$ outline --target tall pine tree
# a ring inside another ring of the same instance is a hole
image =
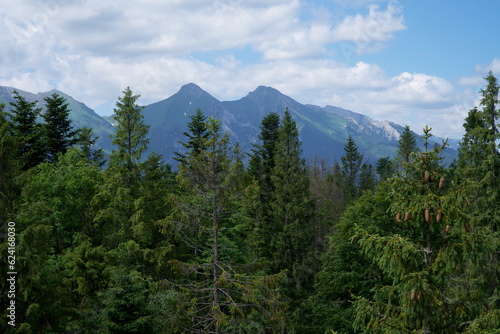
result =
[[[115,167],[119,169],[125,180],[126,187],[130,189],[135,186],[140,174],[140,163],[142,155],[146,150],[149,143],[147,136],[150,126],[144,123],[144,117],[140,111],[144,108],[137,105],[137,101],[141,95],[134,95],[128,86],[123,92],[123,96],[118,99],[114,110],[115,114],[114,118],[117,122],[115,135],[112,135],[114,145],[118,147],[117,151],[113,151],[110,157],[110,167]]]
[[[187,123],[187,125],[189,132],[183,132],[183,135],[187,137],[187,142],[178,142],[188,151],[185,153],[174,152],[174,160],[175,160],[181,163],[187,163],[187,159],[191,154],[198,155],[201,151],[206,149],[204,146],[204,142],[208,137],[208,131],[206,123],[206,118],[201,109],[197,107],[195,114],[190,117],[191,121]]]
[[[473,268],[484,261],[498,245],[498,241],[488,229],[477,225],[467,213],[467,196],[470,190],[467,186],[448,190],[444,187],[446,171],[439,166],[440,154],[447,143],[429,150],[430,129],[424,128],[425,151],[413,156],[407,166],[412,178],[395,178],[391,184],[392,190],[390,195],[393,224],[399,225],[399,232],[385,236],[371,232],[365,227],[359,227],[353,241],[358,242],[366,256],[372,260],[392,283],[378,286],[372,290],[373,298],[357,297],[355,327],[365,332],[404,333],[451,333],[464,332],[474,323],[482,329],[498,327],[498,314],[491,314],[481,321],[489,308],[483,274]]]
[[[345,154],[341,157],[342,167],[342,172],[345,178],[345,198],[348,203],[354,200],[358,196],[359,184],[359,175],[360,173],[364,155],[358,152],[358,146],[352,137],[349,135],[346,143],[344,147]]]
[[[44,131],[46,146],[46,153],[48,161],[52,162],[56,160],[58,152],[59,153],[65,154],[68,148],[77,142],[77,137],[78,131],[75,130],[69,117],[69,105],[64,98],[56,93],[54,93],[50,96],[45,98],[45,105],[46,109],[42,116],[45,121],[44,127]]]
[[[41,124],[36,121],[41,112],[41,108],[36,107],[38,101],[29,102],[16,91],[13,91],[15,102],[10,102],[12,115],[13,130],[17,143],[17,151],[16,156],[19,161],[21,170],[26,170],[39,164],[45,160],[45,146],[43,138],[43,128]]]

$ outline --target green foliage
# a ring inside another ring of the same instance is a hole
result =
[[[77,141],[78,130],[75,130],[69,117],[69,105],[64,98],[55,93],[50,96],[45,98],[45,105],[46,109],[42,116],[45,121],[44,128],[45,148],[48,161],[52,162],[56,160],[58,153],[64,154],[70,146],[74,145]]]
[[[277,303],[278,289],[282,275],[266,276],[253,274],[250,265],[245,270],[243,249],[239,249],[234,239],[238,237],[237,215],[239,206],[238,199],[241,190],[240,181],[233,176],[240,174],[239,149],[231,146],[228,134],[221,132],[220,122],[210,118],[207,123],[208,137],[201,142],[206,149],[197,153],[191,151],[186,164],[180,164],[178,178],[183,195],[177,198],[178,212],[173,215],[183,241],[193,249],[192,256],[184,261],[171,261],[172,268],[180,277],[184,277],[178,291],[182,296],[179,301],[179,326],[192,333],[201,332],[249,331],[254,332],[271,325],[281,314]]]
[[[5,235],[4,232],[8,218],[14,212],[14,202],[17,195],[17,188],[15,182],[15,178],[19,172],[15,158],[16,144],[14,133],[13,124],[6,118],[6,114],[3,110],[5,106],[4,104],[0,104],[0,227],[1,235]],[[4,240],[3,236],[0,241],[1,242],[5,241]]]
[[[380,183],[381,182],[383,182],[394,175],[395,173],[395,168],[393,161],[392,162],[389,156],[385,157],[379,158],[376,164],[376,171],[378,175]]]
[[[97,167],[101,167],[105,164],[104,153],[102,148],[96,150],[91,147],[95,145],[96,140],[100,137],[91,138],[93,137],[93,129],[86,127],[81,127],[78,132],[77,142],[80,147],[80,149],[89,162],[97,166]]]
[[[364,163],[363,164],[360,171],[359,178],[359,190],[360,192],[367,191],[374,191],[376,183],[376,180],[375,171],[372,164]]]
[[[359,176],[361,169],[364,155],[358,152],[358,147],[353,138],[349,135],[346,143],[344,146],[344,150],[345,154],[341,157],[342,167],[342,172],[344,176],[345,180],[345,198],[348,203],[354,200],[358,196],[359,186]]]
[[[404,129],[398,142],[396,163],[397,162],[400,170],[404,170],[406,165],[410,163],[411,159],[411,155],[417,153],[419,150],[417,146],[417,139],[414,133],[410,129],[410,128],[407,124]]]
[[[116,133],[112,135],[113,141],[113,145],[117,146],[118,150],[112,152],[109,163],[110,167],[119,169],[124,178],[126,187],[130,189],[136,186],[140,171],[139,165],[142,155],[145,151],[149,142],[147,136],[150,126],[144,123],[144,117],[141,113],[143,107],[139,107],[136,102],[140,96],[133,94],[128,86],[123,92],[123,96],[119,98],[114,109],[116,125]]]
[[[38,101],[29,102],[17,92],[14,90],[14,98],[16,102],[11,102],[10,104],[12,108],[11,111],[13,114],[11,118],[13,126],[13,130],[17,143],[17,151],[16,156],[19,161],[19,165],[22,170],[27,170],[35,166],[44,161],[45,157],[45,144],[43,140],[43,128],[41,124],[37,123],[37,118],[41,112],[41,108],[36,107]]]
[[[183,135],[187,137],[187,142],[179,142],[188,152],[185,154],[174,152],[175,157],[173,158],[177,161],[181,163],[187,163],[187,159],[189,155],[198,155],[201,151],[206,149],[204,146],[204,142],[209,136],[208,130],[206,124],[206,118],[200,108],[197,108],[195,114],[190,117],[191,121],[187,125],[189,132],[183,132]]]
[[[301,328],[301,333],[332,333],[329,329],[334,328],[340,333],[355,333],[353,326],[355,310],[352,303],[353,299],[352,295],[367,297],[371,296],[371,290],[378,285],[390,282],[383,273],[362,251],[357,239],[351,237],[355,232],[356,226],[365,228],[372,233],[383,235],[394,233],[397,229],[386,212],[390,205],[388,198],[390,188],[386,183],[376,187],[375,193],[367,192],[349,206],[342,216],[335,232],[330,238],[330,247],[324,255],[321,270],[316,276],[315,293],[303,304],[305,317],[304,324]]]
[[[275,164],[276,147],[279,139],[279,134],[280,118],[278,114],[273,112],[264,117],[261,123],[261,130],[259,137],[261,144],[255,144],[252,155],[250,155],[248,173],[252,183],[251,187],[254,187],[254,191],[250,190],[247,194],[254,197],[246,207],[247,211],[247,215],[251,217],[250,236],[250,243],[255,255],[262,258],[267,259],[273,258],[273,253],[269,246],[271,242],[272,236],[270,229],[273,223],[272,216],[271,201],[271,197],[275,189],[274,185],[271,179]]]
[[[439,166],[440,154],[446,143],[431,150],[427,149],[431,129],[425,128],[423,137],[426,151],[413,156],[407,168],[412,178],[396,178],[391,182],[390,209],[394,224],[399,224],[401,230],[388,236],[374,233],[361,226],[357,228],[355,237],[359,242],[365,255],[376,263],[385,276],[392,280],[392,284],[381,285],[373,289],[373,296],[369,297],[356,296],[356,316],[355,327],[366,332],[378,332],[395,333],[420,331],[450,333],[463,332],[469,323],[478,317],[485,309],[484,277],[476,271],[470,269],[483,259],[486,254],[491,254],[496,247],[495,237],[487,230],[478,226],[472,226],[466,207],[467,188],[457,188],[446,191],[443,186],[444,169]]]

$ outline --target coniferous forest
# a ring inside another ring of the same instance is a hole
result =
[[[144,122],[137,96],[127,87],[116,103],[114,149],[109,156],[94,148],[95,136],[90,128],[75,129],[68,117],[68,103],[55,93],[45,99],[45,111],[16,93],[9,112],[0,104],[0,201],[1,333],[440,333],[500,333],[500,167],[499,82],[490,72],[482,89],[480,103],[467,114],[458,159],[446,167],[442,155],[448,143],[433,144],[431,124],[423,130],[424,149],[417,148],[417,138],[407,126],[399,139],[397,156],[380,158],[375,164],[369,163],[353,138],[348,136],[340,161],[330,161],[322,157],[303,157],[298,127],[287,109],[282,117],[272,111],[262,118],[258,144],[245,153],[216,120],[200,109],[191,117],[181,145],[186,149],[173,155],[177,166],[165,164],[162,156],[154,153],[145,156],[149,126]],[[15,283],[9,271],[15,272]]]

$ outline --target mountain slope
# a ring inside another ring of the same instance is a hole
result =
[[[149,134],[150,142],[148,153],[154,151],[162,155],[168,163],[177,164],[172,158],[174,151],[184,152],[184,147],[177,142],[186,140],[182,133],[187,130],[187,124],[198,107],[205,115],[221,119],[223,130],[231,133],[231,141],[239,143],[244,152],[251,152],[252,144],[257,143],[261,120],[269,113],[274,111],[283,116],[284,110],[288,108],[297,124],[302,142],[303,156],[309,158],[316,154],[320,157],[339,160],[344,153],[344,145],[348,136],[351,135],[359,146],[359,150],[369,162],[374,163],[381,157],[395,156],[398,140],[404,127],[388,121],[376,121],[367,116],[344,109],[331,106],[322,107],[313,105],[304,105],[281,93],[274,88],[261,86],[241,99],[233,101],[219,101],[193,83],[181,87],[177,93],[164,100],[145,106],[143,110],[145,122],[151,126]],[[112,146],[110,136],[114,131],[112,116],[101,117],[82,103],[61,92],[53,91],[35,94],[17,90],[30,101],[38,100],[43,107],[43,98],[55,92],[66,98],[71,109],[70,116],[76,127],[87,126],[92,127],[99,138],[96,146],[105,148],[107,153],[111,152]],[[0,102],[9,103],[12,99],[13,88],[0,86]],[[448,148],[445,152],[445,160],[447,164],[457,157],[457,151]],[[419,138],[419,146],[422,147],[422,142]],[[436,137],[437,142],[442,142]]]
[[[18,93],[29,101],[38,101],[37,106],[43,109],[45,108],[45,98],[55,93],[65,98],[69,106],[70,111],[69,116],[76,128],[87,126],[92,128],[95,135],[99,137],[96,142],[96,146],[104,149],[105,153],[110,154],[112,147],[112,141],[109,136],[114,133],[114,129],[112,125],[83,103],[76,100],[64,93],[56,90],[35,94],[10,87],[6,87],[0,86],[0,103],[5,103],[7,111],[11,109],[9,102],[15,102],[13,96],[13,92],[15,89]]]

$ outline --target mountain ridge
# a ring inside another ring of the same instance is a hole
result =
[[[180,87],[179,91],[167,98],[144,106],[143,112],[145,123],[150,125],[148,153],[154,151],[162,155],[167,162],[174,164],[172,157],[174,151],[183,152],[184,147],[177,142],[184,140],[183,132],[187,130],[187,122],[199,107],[205,115],[221,119],[222,129],[229,132],[233,141],[237,141],[245,152],[251,152],[252,144],[257,143],[261,120],[270,112],[277,112],[281,117],[287,107],[297,124],[302,142],[303,156],[309,158],[316,154],[322,157],[340,160],[347,137],[351,135],[358,145],[360,153],[365,154],[365,159],[374,164],[379,157],[395,156],[399,137],[404,127],[388,120],[381,121],[373,119],[369,116],[342,108],[328,105],[323,107],[309,104],[302,104],[272,87],[260,86],[240,99],[231,101],[221,101],[211,95],[195,83],[189,83]],[[110,136],[114,131],[112,116],[101,117],[83,103],[62,92],[55,90],[35,94],[15,89],[31,100],[35,98],[41,100],[55,92],[67,98],[71,110],[70,117],[77,127],[86,126],[98,129],[93,131],[100,136],[97,147],[104,147],[108,154],[112,148]],[[0,102],[6,101],[6,95],[11,96],[14,88],[0,86]],[[445,152],[447,164],[457,157],[457,151],[448,148]]]

